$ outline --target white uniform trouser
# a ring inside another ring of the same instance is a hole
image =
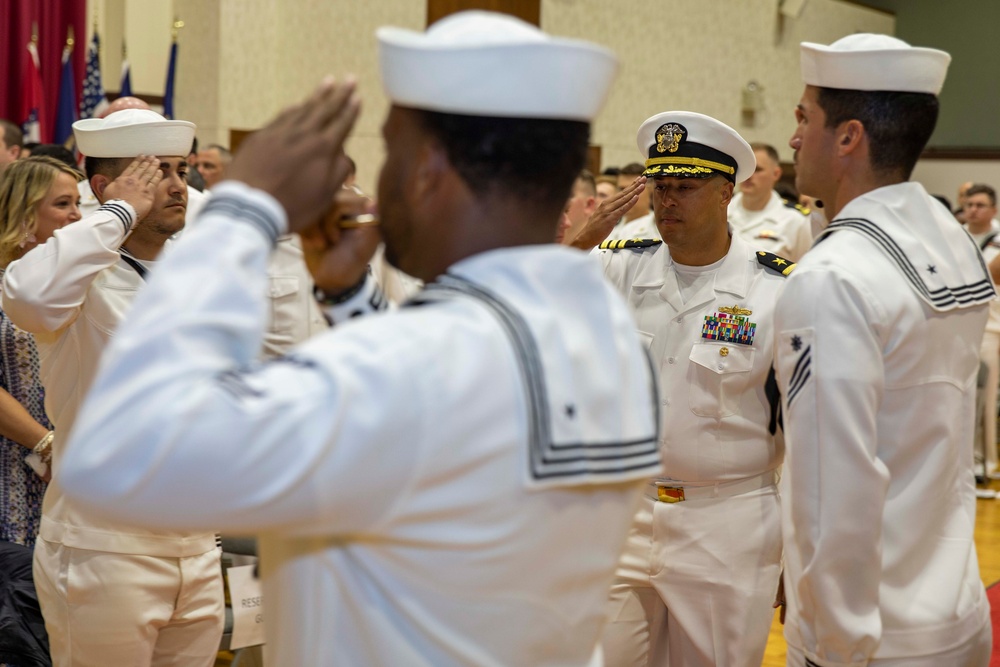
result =
[[[997,471],[998,465],[997,434],[997,409],[998,387],[1000,383],[1000,333],[986,331],[984,335],[980,352],[981,361],[986,365],[988,372],[985,386],[983,392],[983,413],[980,418],[984,421],[982,430],[983,436],[984,460],[985,471],[989,473]]]
[[[992,628],[988,619],[981,631],[962,644],[949,650],[929,656],[916,656],[894,659],[873,659],[867,663],[869,667],[988,667],[991,658],[992,646]],[[786,661],[786,667],[806,667],[807,663],[802,650],[796,647],[788,646]]]
[[[726,498],[695,499],[669,504],[645,497],[633,523],[610,593],[608,622],[602,640],[607,667],[633,666],[680,667],[760,667],[770,630],[780,571],[781,542],[779,497],[775,485]]]
[[[219,549],[186,558],[169,558],[102,552],[68,547],[38,538],[34,554],[33,575],[48,634],[54,667],[200,667],[211,667],[215,661],[224,625],[224,601]]]

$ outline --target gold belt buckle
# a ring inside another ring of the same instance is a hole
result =
[[[667,503],[677,503],[685,500],[684,488],[680,487],[674,487],[658,486],[658,500]]]

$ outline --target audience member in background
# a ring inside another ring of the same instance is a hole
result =
[[[609,166],[603,170],[601,175],[614,177],[616,180],[621,170],[619,167]]]
[[[31,156],[47,156],[58,160],[70,167],[78,171],[78,164],[75,155],[62,144],[38,144],[31,151]]]
[[[5,119],[0,119],[0,173],[2,173],[5,167],[19,158],[21,154],[23,143],[23,133],[19,126],[12,122]]]
[[[189,189],[193,189],[203,193],[205,189],[205,182],[197,168],[198,162],[198,141],[196,136],[193,141],[191,151],[187,158],[189,167],[188,180]],[[189,218],[187,222],[190,223],[192,218]],[[191,198],[189,191],[189,202]]]
[[[812,243],[808,217],[796,202],[784,202],[774,188],[783,175],[778,154],[775,148],[768,144],[756,143],[752,145],[757,162],[755,171],[740,187],[729,206],[728,217],[733,230],[752,246],[771,252],[781,257],[796,261],[808,250]]]
[[[47,491],[34,557],[35,582],[49,635],[55,667],[90,665],[213,665],[222,631],[224,606],[218,548],[213,531],[153,530],[141,523],[112,522],[81,507],[63,493],[58,464],[63,447],[96,372],[100,357],[155,268],[164,245],[184,224],[186,156],[194,134],[194,124],[168,120],[150,110],[126,109],[102,118],[74,122],[74,136],[81,151],[87,155],[86,170],[102,205],[96,212],[60,230],[8,267],[3,277],[3,309],[16,325],[35,334],[40,353],[42,381],[46,389],[46,409],[55,427],[55,473]]]
[[[33,547],[38,533],[51,453],[52,426],[45,413],[43,388],[40,378],[39,357],[33,335],[18,328],[0,310],[0,490],[0,540]],[[76,183],[81,177],[77,171],[52,158],[35,156],[11,164],[0,179],[0,278],[8,265],[51,237],[54,231],[80,219]]]
[[[998,478],[997,421],[997,401],[1000,382],[1000,300],[994,299],[990,304],[990,316],[987,322],[979,357],[988,370],[983,392],[982,413],[978,416],[977,431],[980,435],[977,447],[982,456],[983,469],[979,472],[977,460],[977,478]],[[1000,254],[1000,232],[993,223],[997,210],[995,190],[990,185],[975,183],[966,188],[964,208],[965,228],[976,242],[988,265]],[[988,489],[976,490],[983,497],[990,497],[992,492]]]
[[[566,205],[565,214],[568,225],[563,234],[563,239],[575,236],[587,221],[597,207],[595,180],[592,173],[584,168],[574,182],[572,193]]]
[[[226,170],[232,158],[231,152],[226,148],[218,144],[211,144],[197,152],[197,168],[205,183],[205,190],[209,190],[225,178]]]
[[[1000,226],[995,221],[997,210],[995,190],[991,186],[979,183],[975,183],[969,186],[966,191],[963,207],[963,214],[966,231],[971,235],[981,249],[1000,232]]]
[[[595,188],[597,203],[599,204],[619,192],[617,184],[617,177],[603,174],[595,178]]]

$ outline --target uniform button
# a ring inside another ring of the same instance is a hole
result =
[[[728,356],[729,352],[729,348],[724,346],[720,348],[719,353],[721,357],[725,357]]]
[[[669,399],[664,398],[661,402],[663,406],[668,406],[669,404]]]
[[[674,364],[676,360],[675,361],[675,357],[669,357],[667,361],[668,361],[668,364]]]
[[[675,321],[675,322],[679,323],[683,322],[683,317],[677,317]]]
[[[725,367],[724,364],[720,363],[719,363],[717,367],[719,371],[724,370]]]

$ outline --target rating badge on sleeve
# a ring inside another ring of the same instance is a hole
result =
[[[734,306],[721,308],[712,315],[705,316],[705,320],[702,330],[702,338],[722,342],[752,345],[756,329],[756,323],[750,321],[749,317],[753,312],[749,309]]]

